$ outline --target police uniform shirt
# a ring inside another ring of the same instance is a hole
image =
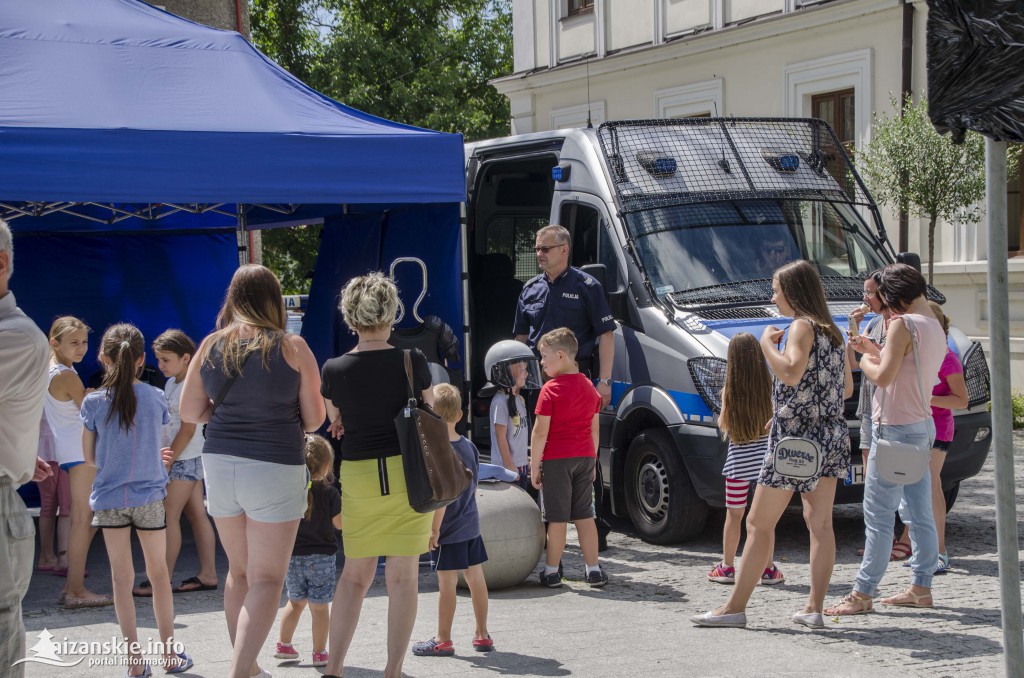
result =
[[[537,343],[544,334],[554,329],[566,327],[574,333],[579,343],[577,360],[588,360],[593,356],[597,337],[615,329],[615,323],[601,284],[592,276],[574,267],[569,267],[551,283],[543,273],[525,284],[518,302],[513,335],[528,335],[528,344],[536,350]]]

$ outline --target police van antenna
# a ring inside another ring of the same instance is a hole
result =
[[[721,151],[722,156],[718,163],[719,166],[727,173],[731,173],[731,168],[729,162],[726,158],[725,151],[725,131],[724,124],[722,128]],[[719,115],[717,108],[717,101],[712,101],[716,119]]]
[[[588,55],[585,60],[586,72],[587,94],[587,129],[592,129],[593,127],[591,115],[591,102],[590,87],[589,64],[589,60],[590,56]]]

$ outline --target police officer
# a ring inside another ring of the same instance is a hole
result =
[[[535,251],[538,263],[544,273],[526,282],[519,298],[513,332],[516,339],[528,344],[536,353],[538,340],[547,332],[563,326],[573,331],[580,345],[576,358],[580,371],[595,379],[594,362],[595,346],[598,353],[597,389],[602,399],[602,406],[608,406],[611,398],[611,374],[614,355],[614,343],[612,334],[616,326],[601,285],[595,278],[568,264],[570,248],[570,237],[567,229],[559,225],[549,225],[537,231]]]
[[[539,337],[556,328],[565,327],[573,331],[579,344],[576,360],[580,370],[591,378],[595,378],[594,361],[595,347],[598,355],[596,387],[605,408],[611,401],[611,374],[614,356],[613,332],[616,326],[602,286],[595,278],[568,264],[571,247],[569,232],[564,226],[552,224],[540,229],[536,235],[535,251],[542,274],[525,283],[519,299],[513,331],[516,339],[528,344],[536,354]],[[602,482],[599,476],[594,482],[596,519],[600,551],[606,550],[610,524],[602,517],[603,491]]]

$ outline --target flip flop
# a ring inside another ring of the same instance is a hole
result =
[[[193,659],[186,653],[183,652],[176,655],[179,659],[183,660],[182,663],[176,666],[165,670],[166,674],[173,674],[185,672],[194,666]]]
[[[149,580],[143,580],[142,582],[132,589],[132,595],[135,597],[152,597],[152,585]],[[140,589],[148,589],[148,592],[140,592]]]
[[[218,590],[218,584],[205,584],[196,576],[187,579],[183,580],[179,586],[172,589],[173,593],[184,593],[198,591],[203,591]]]
[[[55,567],[50,570],[53,575],[66,578],[68,575],[68,568],[57,568]],[[89,572],[86,568],[83,575],[85,577],[89,577]]]
[[[56,569],[56,565],[45,565],[43,566],[37,566],[36,569],[37,572],[52,572]]]

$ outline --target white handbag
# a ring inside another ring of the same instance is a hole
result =
[[[879,424],[879,436],[875,443],[875,462],[879,477],[893,484],[906,485],[917,483],[922,479],[928,470],[931,456],[931,443],[927,441],[919,444],[891,441],[881,438],[881,424]],[[914,325],[910,318],[901,317],[911,334],[912,348],[925,417],[930,418],[931,414],[926,403],[926,398],[913,331]],[[881,405],[884,409],[885,392],[883,389]]]
[[[814,478],[820,474],[822,465],[820,448],[815,441],[801,437],[789,436],[781,439],[776,443],[774,451],[774,465],[775,473],[796,481],[802,481]]]
[[[799,482],[815,479],[819,476],[822,466],[822,457],[821,450],[817,442],[808,438],[796,436],[786,436],[777,441],[772,452],[774,469],[775,473],[788,479]],[[820,418],[821,392],[819,387],[815,394],[819,409]],[[777,419],[773,419],[773,427],[778,425]],[[814,380],[817,386],[818,382],[816,376]],[[817,337],[813,346],[817,346]]]

